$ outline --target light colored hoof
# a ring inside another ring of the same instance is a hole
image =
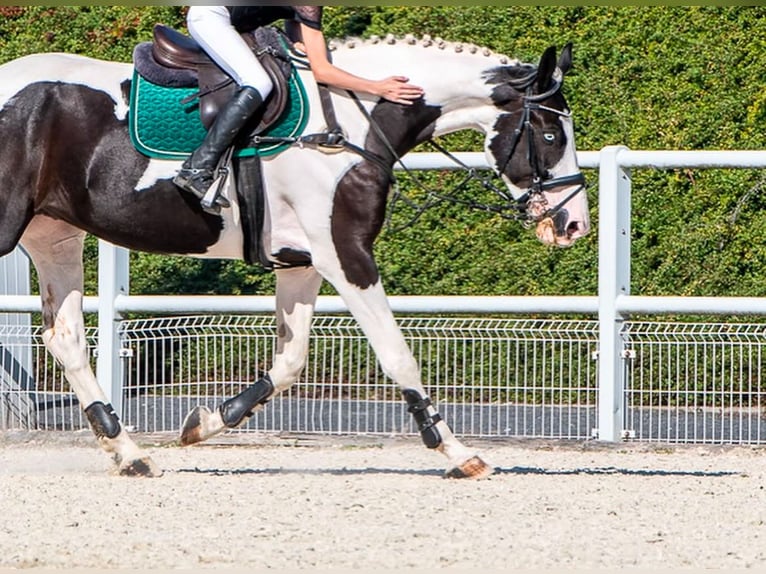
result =
[[[205,406],[196,406],[185,418],[181,429],[180,442],[181,446],[187,446],[204,441],[216,435],[225,430],[225,426],[217,410],[214,412]]]
[[[119,466],[118,471],[120,476],[153,478],[162,476],[163,472],[161,468],[155,464],[149,456],[148,456],[128,461],[122,461]]]
[[[445,474],[445,478],[475,479],[476,480],[488,477],[494,473],[494,469],[486,463],[478,456],[474,456],[461,464],[449,470]]]

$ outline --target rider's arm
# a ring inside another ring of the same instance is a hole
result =
[[[393,76],[379,80],[370,80],[349,73],[337,67],[330,62],[327,56],[327,45],[322,31],[300,23],[300,30],[306,54],[309,60],[313,74],[317,82],[329,85],[337,88],[369,93],[399,104],[410,104],[416,99],[423,95],[422,89],[408,83],[408,78],[401,76]]]

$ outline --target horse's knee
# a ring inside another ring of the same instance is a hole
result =
[[[306,365],[307,353],[301,354],[283,354],[277,355],[270,371],[271,379],[278,390],[282,391],[288,388],[297,382]]]

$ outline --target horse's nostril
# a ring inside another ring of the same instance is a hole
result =
[[[566,230],[567,236],[571,238],[573,236],[579,231],[579,226],[578,222],[574,221],[576,222],[570,222],[567,227]]]

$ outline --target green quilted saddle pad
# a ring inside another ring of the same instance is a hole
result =
[[[185,105],[181,103],[185,98],[196,93],[198,88],[167,87],[154,84],[134,71],[130,98],[129,127],[131,140],[138,151],[152,158],[170,160],[183,160],[197,148],[204,138],[206,131],[200,119],[197,100]],[[284,138],[297,137],[301,135],[308,120],[309,104],[305,89],[297,72],[293,70],[288,82],[289,94],[288,103],[279,120],[260,136]],[[276,154],[290,146],[289,142],[264,144],[257,147],[245,148],[238,151],[241,156],[256,155],[264,157]]]

